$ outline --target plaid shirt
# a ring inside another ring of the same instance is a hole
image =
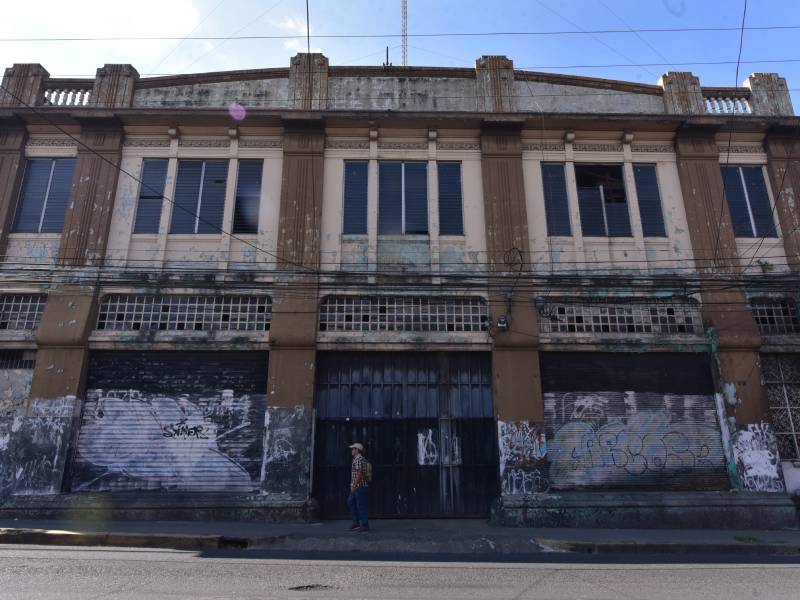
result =
[[[369,487],[363,476],[364,464],[364,458],[360,453],[352,459],[351,474],[351,488]],[[361,479],[359,482],[359,475],[361,475]]]

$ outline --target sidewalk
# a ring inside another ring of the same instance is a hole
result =
[[[191,550],[230,549],[259,549],[290,553],[354,552],[405,555],[413,554],[490,556],[538,554],[544,552],[566,552],[602,554],[625,553],[707,553],[751,555],[800,556],[800,530],[764,531],[702,530],[563,529],[493,527],[481,520],[376,520],[370,533],[352,533],[348,531],[349,521],[333,521],[311,524],[292,524],[230,522],[140,521],[88,522],[0,520],[0,544],[28,544],[162,548]]]

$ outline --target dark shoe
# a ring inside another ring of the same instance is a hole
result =
[[[349,529],[349,531],[353,532],[357,532],[362,530],[361,526],[358,524],[353,524]]]

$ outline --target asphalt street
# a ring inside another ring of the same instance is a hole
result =
[[[514,562],[475,562],[363,560],[359,556],[318,559],[282,559],[261,551],[218,551],[214,553],[116,548],[74,548],[34,546],[1,546],[0,551],[0,599],[173,599],[180,598],[209,599],[225,598],[250,599],[279,598],[378,598],[382,600],[421,598],[437,600],[464,599],[682,599],[727,600],[797,598],[800,588],[800,565],[796,558],[749,562],[734,558],[706,556],[701,562],[681,563],[680,557],[669,559],[648,556],[590,557],[553,553],[520,558]]]

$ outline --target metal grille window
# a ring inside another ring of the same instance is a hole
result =
[[[775,355],[761,355],[762,374],[767,390],[770,414],[777,441],[780,458],[786,460],[800,460],[800,358],[796,355]]]
[[[423,162],[379,162],[379,234],[385,235],[398,234],[428,234],[427,181],[427,164]]]
[[[228,168],[228,160],[179,160],[170,234],[194,234],[217,233],[221,231],[225,200]]]
[[[46,301],[46,295],[34,294],[23,294],[19,295],[0,295],[0,330],[35,330],[40,322]]]
[[[109,295],[104,297],[101,304],[97,326],[97,330],[117,331],[269,331],[273,303],[269,296],[237,296],[233,295],[217,296],[189,295]]]
[[[796,303],[790,298],[751,298],[749,302],[751,311],[761,333],[765,335],[788,335],[800,333],[800,323],[798,319]]]
[[[488,307],[485,299],[478,297],[454,298],[445,298],[406,296],[358,296],[336,295],[323,298],[320,309],[320,331],[391,332],[483,332],[488,330]]]
[[[61,233],[64,225],[76,160],[71,158],[68,159],[33,159],[27,161],[24,180],[22,186],[13,231],[23,233]]]
[[[731,215],[735,236],[751,238],[756,237],[778,237],[774,222],[768,193],[761,166],[721,166],[727,200]]]
[[[650,301],[629,302],[616,304],[588,302],[578,303],[563,299],[552,299],[540,298],[537,303],[540,333],[599,333],[622,334],[703,334],[700,312],[696,304],[689,302],[672,302]]]
[[[36,350],[24,350],[8,349],[6,350],[0,350],[0,369],[33,369],[35,365]]]
[[[139,193],[137,209],[133,232],[137,234],[149,234],[158,233],[161,215],[168,163],[168,159],[143,159],[141,187]]]
[[[628,237],[632,235],[621,165],[594,165],[582,164],[575,167],[582,232],[584,236],[617,237]]]

